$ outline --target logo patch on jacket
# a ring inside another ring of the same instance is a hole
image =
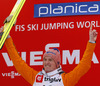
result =
[[[36,80],[36,82],[42,83],[43,79],[43,75],[37,75]]]
[[[55,76],[55,78],[48,78],[46,77],[45,76],[44,81],[49,81],[50,83],[57,82],[61,82],[61,79],[58,78],[57,80]]]

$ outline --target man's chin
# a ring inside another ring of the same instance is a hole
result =
[[[47,70],[49,69],[45,70],[46,73],[51,72],[51,70]]]

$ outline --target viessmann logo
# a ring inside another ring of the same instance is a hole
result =
[[[13,79],[17,76],[21,76],[22,75],[13,71],[10,72],[2,73],[2,76],[5,77],[11,77],[11,79]]]
[[[100,1],[93,1],[91,2],[80,2],[66,3],[62,3],[48,4],[35,4],[34,7],[34,17],[48,17],[57,16],[61,16],[76,15],[89,15],[100,14]]]

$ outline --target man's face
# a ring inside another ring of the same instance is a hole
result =
[[[53,70],[57,69],[56,64],[52,58],[53,57],[44,57],[43,62],[44,69],[47,73],[53,71]]]

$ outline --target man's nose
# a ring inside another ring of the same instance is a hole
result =
[[[49,64],[49,61],[48,60],[44,63]]]

